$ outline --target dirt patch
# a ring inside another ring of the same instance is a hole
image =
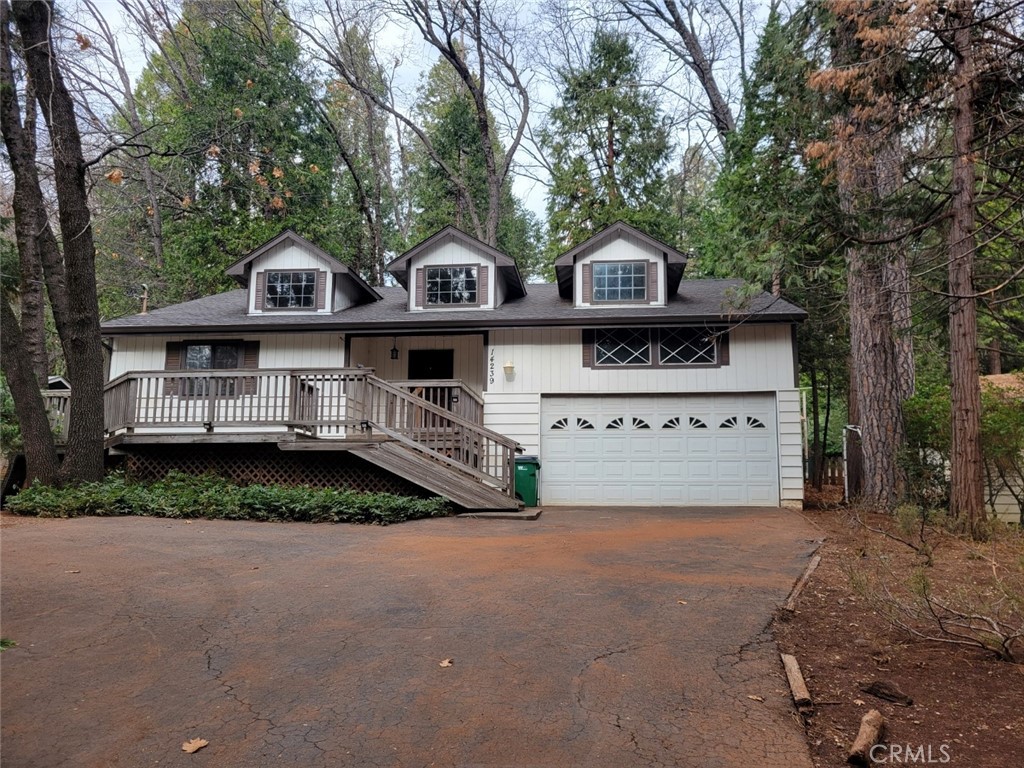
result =
[[[833,488],[831,493],[809,495],[807,518],[820,527],[827,538],[819,551],[822,561],[799,598],[795,614],[780,614],[773,627],[780,650],[796,654],[817,707],[805,723],[813,761],[818,767],[842,765],[863,716],[871,707],[883,712],[887,725],[886,747],[876,752],[878,764],[932,763],[987,768],[1001,768],[1019,764],[1024,736],[1024,665],[997,661],[991,652],[917,639],[894,627],[874,598],[878,593],[864,586],[863,573],[874,571],[904,579],[922,564],[922,556],[903,544],[868,530],[865,525],[897,534],[901,531],[890,516],[860,514],[860,522],[838,504],[842,494]],[[1024,536],[1007,534],[978,548],[936,531],[926,538],[933,549],[933,565],[925,569],[931,582],[949,591],[974,590],[991,579],[993,558],[1019,570],[1024,562]],[[863,686],[877,680],[893,683],[914,700],[909,708],[884,701],[860,690]]]

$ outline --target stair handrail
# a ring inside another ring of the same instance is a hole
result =
[[[500,475],[478,470],[465,462],[444,455],[406,436],[394,425],[382,424],[374,419],[365,419],[374,427],[405,444],[447,464],[456,466],[483,480],[498,483],[501,490],[514,496],[514,458],[519,444],[513,439],[468,420],[371,374],[366,374],[365,381],[368,385],[380,391],[385,392],[437,418],[461,429],[477,438],[481,443],[489,441],[495,444],[502,454]],[[364,407],[371,405],[369,399],[365,394],[361,399]]]

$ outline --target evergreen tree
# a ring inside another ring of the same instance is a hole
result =
[[[671,151],[667,123],[660,113],[654,91],[641,85],[641,63],[628,35],[601,29],[595,33],[586,64],[578,70],[568,67],[559,72],[561,103],[553,109],[541,140],[550,161],[552,181],[548,202],[548,252],[551,257],[621,219],[662,240],[675,241],[676,228],[664,172]]]

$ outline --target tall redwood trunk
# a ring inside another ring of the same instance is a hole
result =
[[[975,240],[975,170],[973,157],[974,125],[975,62],[971,36],[974,17],[972,0],[957,0],[951,9],[955,55],[953,103],[953,188],[950,231],[948,281],[950,294],[949,323],[952,420],[951,481],[951,512],[963,528],[976,533],[984,517],[983,465],[980,442],[980,388],[977,352],[977,322],[974,280]]]

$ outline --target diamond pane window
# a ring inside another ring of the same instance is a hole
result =
[[[472,266],[461,267],[427,267],[426,272],[426,299],[428,305],[471,304],[478,304],[477,275],[477,268]]]
[[[659,356],[661,365],[685,365],[708,364],[714,365],[717,361],[717,349],[714,333],[702,328],[678,328],[674,329],[660,329]]]
[[[592,292],[593,302],[642,301],[647,300],[647,262],[631,262],[623,263],[593,262],[592,269],[593,288]]]
[[[267,272],[266,277],[265,309],[286,309],[315,308],[317,274],[314,270],[301,272]]]
[[[649,365],[651,361],[650,338],[648,329],[617,329],[606,331],[596,331],[594,363],[599,366],[616,366]]]

